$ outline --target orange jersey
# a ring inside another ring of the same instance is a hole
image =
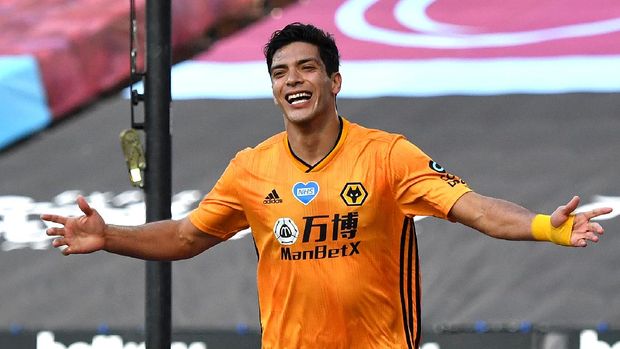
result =
[[[307,166],[291,152],[285,133],[277,134],[256,147],[239,152],[211,191],[189,217],[194,225],[201,230],[225,239],[250,226],[258,254],[257,275],[263,349],[305,348],[418,348],[420,336],[420,292],[418,255],[413,217],[419,215],[446,218],[451,207],[462,195],[470,190],[460,178],[450,174],[402,136],[365,128],[342,119],[341,133],[334,149],[315,166]]]

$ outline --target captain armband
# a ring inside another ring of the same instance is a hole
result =
[[[549,241],[559,245],[568,246],[572,246],[571,241],[570,241],[575,215],[570,215],[566,222],[556,228],[551,223],[551,217],[548,215],[537,214],[534,218],[531,225],[532,234],[535,240],[544,241]]]

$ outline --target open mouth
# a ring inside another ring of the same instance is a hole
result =
[[[308,100],[313,96],[310,92],[303,91],[305,92],[299,92],[291,94],[290,94],[285,97],[288,103],[293,105],[297,104],[302,103]]]

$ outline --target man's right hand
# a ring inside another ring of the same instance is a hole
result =
[[[57,237],[52,243],[54,247],[67,246],[62,252],[65,255],[89,253],[104,249],[105,243],[105,233],[107,226],[103,219],[96,210],[92,208],[82,196],[78,196],[77,201],[78,206],[85,215],[78,217],[68,217],[56,215],[45,214],[41,215],[41,220],[57,223],[63,225],[62,227],[49,228],[46,232],[48,236],[53,236]]]

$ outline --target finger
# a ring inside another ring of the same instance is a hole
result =
[[[590,232],[588,232],[587,234],[586,232],[585,238],[587,241],[598,242],[599,240],[599,236],[594,233]]]
[[[65,238],[57,238],[52,241],[52,246],[56,248],[67,245],[67,242]]]
[[[61,246],[61,251],[63,255],[67,256],[71,254],[72,254],[70,247],[68,247],[62,248]]]
[[[595,233],[601,235],[604,233],[604,228],[598,223],[593,222],[588,224],[588,231],[594,232]]]
[[[571,238],[571,244],[576,247],[583,247],[587,246],[587,232],[577,232],[573,231]]]
[[[64,228],[49,228],[46,230],[46,234],[49,236],[64,236],[65,232]]]
[[[61,224],[65,224],[67,220],[67,217],[56,215],[47,214],[43,214],[39,217],[43,220]]]
[[[596,217],[610,213],[614,210],[610,207],[603,207],[601,208],[597,208],[593,210],[585,212],[584,211],[584,216],[589,220]]]
[[[589,241],[592,242],[597,243],[599,240],[599,236],[592,232],[583,232],[585,233],[576,234],[575,238],[574,236],[574,242],[575,240],[574,246],[579,247],[583,247],[587,246]]]
[[[563,206],[561,211],[565,214],[568,215],[571,213],[578,207],[580,200],[579,196],[574,196],[567,204]]]
[[[79,195],[77,198],[77,202],[78,206],[83,213],[88,216],[90,216],[91,215],[93,211],[86,200],[83,196]]]

